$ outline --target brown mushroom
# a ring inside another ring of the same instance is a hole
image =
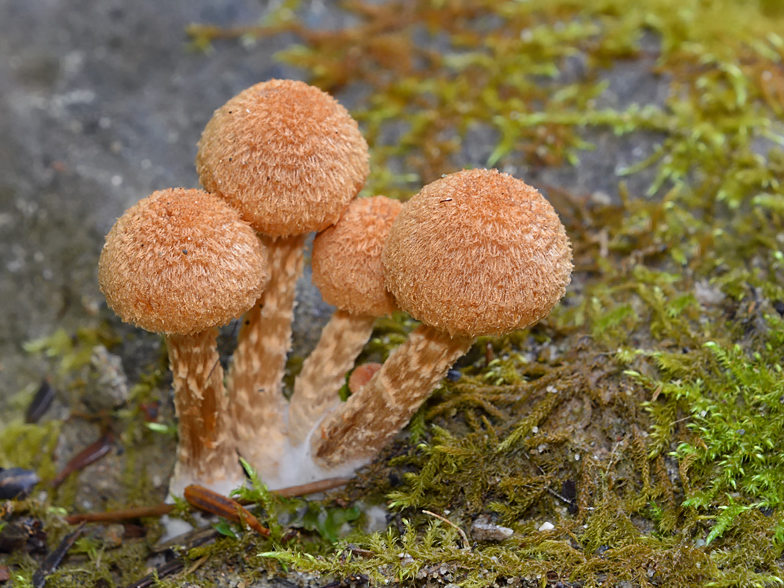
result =
[[[293,446],[302,443],[319,420],[339,403],[338,393],[346,373],[352,369],[356,359],[371,336],[375,319],[392,313],[398,308],[394,298],[385,287],[381,254],[392,223],[401,209],[400,201],[380,196],[355,200],[336,224],[319,233],[314,240],[311,261],[313,273],[312,280],[320,291],[324,300],[337,308],[322,332],[319,343],[305,361],[295,384],[289,407],[289,437]]]
[[[314,435],[312,443],[315,462],[327,469],[371,459],[406,423],[451,366],[480,335],[500,335],[531,325],[546,316],[564,293],[572,272],[571,247],[564,228],[551,205],[534,189],[511,176],[492,170],[470,170],[449,175],[426,186],[404,206],[394,223],[383,252],[386,283],[402,308],[423,323],[412,332],[407,341],[388,358],[381,369],[362,389],[322,422],[320,435]]]
[[[230,371],[228,384],[233,406],[240,453],[261,472],[277,468],[279,449],[285,441],[286,402],[282,395],[282,378],[290,342],[296,282],[302,271],[304,238],[308,232],[322,230],[335,223],[362,186],[369,172],[367,145],[349,113],[329,95],[305,83],[288,80],[272,80],[249,87],[217,110],[207,125],[200,140],[196,163],[200,179],[205,188],[229,201],[261,235],[269,250],[269,282],[262,296],[245,318]]]
[[[231,421],[216,344],[217,327],[226,324],[250,308],[262,292],[266,275],[265,250],[256,234],[229,205],[219,198],[200,190],[170,189],[156,192],[127,210],[109,232],[99,260],[99,283],[109,305],[122,319],[146,330],[165,334],[173,377],[176,410],[179,420],[178,456],[170,486],[171,493],[180,496],[186,485],[196,483],[225,493],[243,483],[244,476],[237,457]]]
[[[382,364],[375,362],[360,364],[352,371],[347,382],[348,389],[351,394],[358,392],[381,368]]]

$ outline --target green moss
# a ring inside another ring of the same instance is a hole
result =
[[[58,329],[49,336],[24,343],[24,349],[29,353],[40,353],[57,362],[57,376],[62,377],[77,372],[89,364],[93,348],[100,344],[108,346],[116,342],[115,337],[103,327],[95,328],[80,328],[73,335],[62,328]]]
[[[52,457],[57,444],[61,423],[54,421],[40,425],[19,423],[7,425],[0,430],[0,468],[20,467],[36,471],[43,481],[50,481],[56,476],[55,467]]]

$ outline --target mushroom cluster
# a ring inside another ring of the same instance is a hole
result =
[[[547,315],[564,293],[572,272],[570,243],[554,209],[536,190],[509,175],[492,170],[461,171],[429,184],[404,205],[386,197],[356,198],[369,172],[367,145],[350,114],[326,93],[300,82],[274,79],[246,89],[217,110],[203,132],[195,164],[204,190],[160,190],[127,211],[112,228],[101,256],[98,279],[109,304],[123,320],[166,335],[173,375],[179,430],[178,458],[169,492],[178,496],[192,482],[224,492],[243,483],[238,457],[246,459],[272,489],[350,473],[368,462],[403,428],[455,361],[468,351],[477,336],[502,334],[531,325]],[[336,310],[296,379],[290,402],[283,396],[282,383],[291,334],[296,282],[302,272],[304,237],[315,231],[312,256],[313,282]],[[401,309],[423,323],[345,403],[337,394],[371,335],[375,319]],[[216,328],[245,313],[225,386],[215,347]]]
[[[370,460],[407,422],[455,362],[468,351],[478,335],[502,335],[531,325],[545,317],[564,294],[571,277],[571,246],[565,230],[552,206],[534,189],[511,176],[492,170],[470,170],[448,175],[428,185],[406,203],[392,225],[382,255],[386,286],[402,309],[421,322],[368,383],[322,422],[312,445],[315,462],[327,469],[352,461],[362,464]]]

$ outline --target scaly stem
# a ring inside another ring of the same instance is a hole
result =
[[[261,236],[269,251],[268,272],[269,278],[264,292],[256,304],[244,317],[238,343],[229,372],[228,385],[232,406],[239,453],[264,477],[265,473],[277,471],[280,450],[286,439],[287,403],[281,391],[287,353],[291,346],[291,326],[295,301],[296,283],[303,270],[303,248],[305,235],[274,239]]]
[[[228,398],[223,383],[223,373],[216,347],[217,329],[213,328],[194,335],[167,335],[167,345],[173,379],[175,407],[179,422],[179,437],[177,457],[174,474],[170,484],[170,492],[179,497],[187,485],[195,483],[224,493],[241,485],[245,478],[236,453]]]
[[[474,339],[454,337],[425,325],[420,325],[408,338],[386,361],[379,372],[364,386],[346,402],[326,417],[311,441],[314,461],[323,468],[332,469],[351,462],[367,463],[403,428],[455,361],[469,350]]]
[[[338,393],[344,382],[345,374],[353,368],[356,359],[371,336],[375,317],[364,315],[354,315],[338,309],[322,331],[318,344],[304,362],[302,370],[296,380],[289,406],[289,438],[293,445],[301,444],[318,421],[333,408],[339,404]]]

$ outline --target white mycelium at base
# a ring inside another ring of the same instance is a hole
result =
[[[357,469],[369,463],[370,459],[366,458],[348,461],[334,468],[328,469],[321,467],[314,462],[311,450],[311,439],[314,434],[320,434],[320,421],[312,429],[302,444],[295,446],[287,439],[283,444],[280,457],[277,461],[279,465],[276,472],[259,472],[262,482],[271,490],[279,489],[306,484],[330,478],[351,477]]]

